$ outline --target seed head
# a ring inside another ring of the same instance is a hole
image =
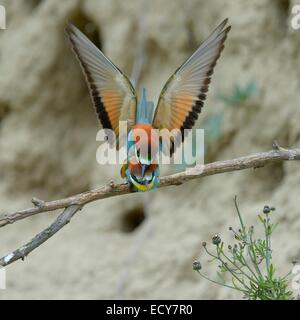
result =
[[[214,235],[212,239],[212,243],[215,245],[219,245],[221,243],[221,239],[219,235]]]
[[[202,265],[201,265],[200,261],[197,260],[193,262],[193,270],[198,271],[202,269]]]
[[[264,206],[263,213],[266,214],[270,213],[271,210],[269,206],[265,205],[267,206]]]

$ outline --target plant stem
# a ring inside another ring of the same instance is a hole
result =
[[[234,202],[236,210],[237,211],[240,222],[242,229],[244,237],[245,235],[245,230],[246,230],[241,216],[237,202],[237,196],[234,197]]]
[[[223,252],[222,252],[224,257],[234,266],[238,269],[241,273],[242,274],[252,282],[255,282],[247,273],[246,274],[242,268],[241,268],[233,261]]]
[[[261,272],[256,260],[256,255],[254,250],[253,247],[252,233],[250,233],[250,243],[251,244],[247,245],[248,253],[251,259],[253,265],[261,281],[264,278]]]
[[[240,291],[246,294],[247,292],[248,291],[241,288],[236,287],[228,285],[224,283],[224,284],[217,281],[213,280],[209,278],[203,274],[198,270],[197,271],[202,277],[211,282],[215,284],[219,285],[232,289]]]
[[[270,241],[269,224],[269,218],[267,213],[266,218],[266,222],[264,223],[266,239],[266,248],[265,252],[266,256],[266,267],[268,276],[270,276],[270,259],[271,245]]]

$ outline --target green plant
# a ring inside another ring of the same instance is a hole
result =
[[[210,143],[214,143],[222,137],[223,124],[224,120],[224,113],[226,112],[226,108],[231,107],[243,107],[248,99],[255,97],[258,93],[257,85],[255,81],[251,80],[242,86],[236,83],[231,90],[231,92],[217,95],[217,99],[224,103],[225,109],[217,111],[207,116],[207,117],[204,123],[204,127],[206,130],[207,136],[206,134],[207,143],[206,148]]]
[[[229,229],[233,234],[236,241],[233,245],[228,245],[226,250],[224,243],[218,234],[212,238],[212,243],[215,248],[214,252],[209,251],[205,242],[202,245],[207,254],[212,258],[210,261],[219,261],[217,275],[219,280],[213,280],[202,273],[202,267],[199,261],[193,262],[193,269],[199,273],[204,278],[213,283],[235,290],[240,291],[245,299],[255,300],[259,299],[264,300],[286,300],[293,299],[293,293],[288,290],[288,279],[291,272],[282,277],[276,275],[276,269],[272,262],[271,237],[277,225],[271,222],[271,217],[276,208],[265,206],[262,214],[258,214],[258,219],[263,226],[264,234],[264,239],[254,239],[254,226],[246,227],[242,218],[237,202],[236,196],[234,201],[239,220],[240,227],[237,231],[230,227]],[[226,283],[225,276],[228,273],[231,277],[231,284]]]
[[[256,96],[258,91],[256,83],[253,81],[248,81],[244,87],[243,87],[238,84],[235,84],[230,94],[222,94],[218,95],[218,99],[225,103],[225,105],[230,106],[236,106],[241,104],[251,97]]]

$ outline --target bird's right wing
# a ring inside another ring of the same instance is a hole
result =
[[[130,130],[135,123],[136,117],[137,100],[136,93],[132,85],[128,79],[102,52],[77,28],[69,22],[66,28],[66,32],[71,43],[72,48],[80,63],[87,82],[92,100],[97,113],[104,129],[113,129],[118,139],[119,133],[119,121],[127,121],[128,130]]]

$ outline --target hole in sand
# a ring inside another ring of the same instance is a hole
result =
[[[128,233],[132,232],[143,222],[145,218],[145,214],[144,209],[142,206],[137,206],[139,207],[135,207],[128,210],[123,214],[121,222],[121,230],[124,232],[128,232]]]
[[[0,100],[0,122],[8,115],[10,111],[10,107],[8,103],[3,102],[3,104]]]

